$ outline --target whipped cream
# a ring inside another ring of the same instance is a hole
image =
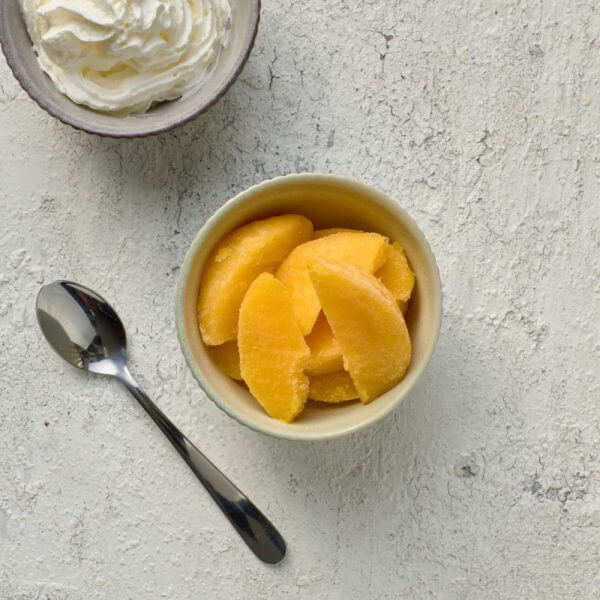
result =
[[[228,0],[20,0],[23,14],[40,65],[61,92],[77,103],[86,105],[96,110],[126,113],[147,111],[154,103],[175,99],[202,80],[210,70],[221,48],[226,45],[231,21],[231,10]]]

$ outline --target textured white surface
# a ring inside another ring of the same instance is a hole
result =
[[[116,141],[86,136],[53,121],[28,99],[0,60],[0,596],[11,600],[324,598],[591,599],[600,595],[600,43],[600,13],[594,0],[365,1],[357,0],[265,1],[257,46],[239,81],[213,111],[173,134],[143,141]],[[204,397],[183,364],[174,332],[173,299],[177,268],[193,235],[209,215],[229,197],[253,183],[278,174],[307,169],[352,174],[395,195],[421,224],[437,255],[445,288],[445,319],[439,346],[426,377],[412,396],[385,422],[353,437],[330,443],[301,445],[263,437],[232,422]],[[289,556],[283,564],[269,569],[255,560],[157,430],[117,383],[93,378],[62,365],[41,341],[33,310],[39,284],[62,276],[81,281],[111,298],[129,328],[133,371],[157,402],[270,515],[289,541]]]

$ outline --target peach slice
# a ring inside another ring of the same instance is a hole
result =
[[[198,304],[198,320],[203,342],[208,345],[219,345],[236,338],[237,332],[239,309],[244,295],[251,284],[260,273],[267,272],[273,273],[294,247],[310,239],[312,232],[312,223],[301,215],[287,214],[252,222],[236,229],[226,236],[215,248],[208,259],[202,275]]]
[[[359,397],[355,386],[349,374],[345,371],[339,371],[339,372],[309,377],[309,388],[308,397],[314,400],[329,403],[337,403],[355,399]]]
[[[321,305],[308,272],[308,263],[321,259],[342,263],[349,263],[360,269],[371,272],[377,271],[386,262],[388,249],[387,238],[375,233],[353,232],[342,232],[304,243],[296,247],[281,264],[275,274],[289,289],[295,314],[303,334],[308,336],[314,325],[321,309]]]
[[[346,369],[352,378],[362,402],[367,403],[390,389],[402,379],[408,367],[411,356],[411,343],[403,315],[394,297],[374,275],[348,264],[331,263],[322,260],[312,262],[309,267],[309,273],[328,321],[341,348]]]
[[[305,339],[310,349],[311,355],[306,371],[307,375],[322,375],[332,373],[343,370],[343,361],[341,349],[333,334],[324,314],[321,312],[311,332]]]
[[[391,244],[386,262],[377,274],[382,283],[387,287],[398,302],[401,308],[403,313],[405,313],[415,284],[415,277],[409,265],[404,251],[400,243],[396,241]]]
[[[347,228],[325,228],[327,229],[316,230],[313,232],[312,237],[313,240],[318,239],[332,235],[337,233],[350,232],[361,232],[360,230],[356,230]]]
[[[240,361],[237,340],[231,340],[218,346],[208,346],[207,349],[208,353],[219,369],[225,373],[226,375],[235,380],[242,380],[240,368]]]
[[[308,379],[303,373],[310,357],[310,352],[296,320],[291,303],[289,293],[283,284],[268,273],[263,273],[252,283],[245,295],[240,309],[238,339],[241,373],[251,392],[268,414],[272,417],[290,422],[301,412],[306,402],[309,384]]]

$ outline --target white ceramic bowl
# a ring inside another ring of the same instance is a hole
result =
[[[39,66],[20,11],[19,0],[0,0],[0,45],[15,76],[23,88],[36,103],[54,117],[71,126],[89,133],[118,138],[143,137],[168,131],[186,123],[207,110],[223,96],[239,75],[252,49],[258,28],[261,0],[231,0],[232,12],[232,27],[227,47],[221,52],[213,69],[202,85],[177,100],[163,103],[142,114],[122,116],[99,112],[73,102],[61,93]]]
[[[335,438],[358,430],[381,419],[400,404],[409,393],[425,370],[436,344],[441,323],[442,297],[438,268],[430,247],[421,231],[399,202],[374,188],[347,177],[318,174],[301,174],[275,178],[252,187],[229,201],[210,218],[198,233],[186,255],[179,278],[176,299],[176,318],[179,341],[187,363],[198,383],[215,404],[239,422],[260,432],[282,438],[297,440],[319,440]],[[413,346],[412,360],[404,379],[390,390],[366,406],[358,402],[332,406],[310,401],[298,419],[290,424],[269,417],[245,387],[224,375],[211,361],[202,342],[197,323],[197,303],[203,266],[215,245],[233,229],[252,220],[282,213],[299,213],[312,220],[316,228],[333,227],[348,227],[378,232],[402,243],[416,277],[416,285],[407,315],[407,322]]]

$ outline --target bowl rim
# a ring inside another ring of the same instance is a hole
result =
[[[262,0],[250,0],[251,29],[242,47],[241,52],[237,57],[228,76],[207,101],[203,103],[184,117],[173,122],[157,127],[142,129],[132,132],[117,132],[100,127],[95,127],[78,118],[71,119],[66,111],[55,110],[46,99],[44,94],[38,94],[31,85],[24,69],[21,68],[18,60],[7,41],[10,27],[5,16],[6,0],[0,0],[0,48],[12,73],[22,88],[37,105],[57,120],[75,129],[89,134],[116,139],[144,138],[153,136],[173,130],[188,123],[207,111],[223,97],[237,79],[246,64],[255,43],[259,26]]]
[[[414,388],[427,368],[438,342],[441,326],[443,307],[443,292],[438,266],[428,241],[414,219],[390,196],[379,189],[349,176],[320,173],[303,173],[278,176],[253,185],[237,194],[226,202],[209,217],[193,239],[185,255],[176,286],[175,311],[177,336],[185,361],[197,382],[211,401],[224,412],[239,423],[260,433],[282,439],[298,441],[320,441],[337,439],[361,430],[381,420],[400,405]],[[401,214],[401,219],[408,224],[422,246],[433,275],[438,294],[433,300],[438,306],[435,316],[433,331],[420,364],[412,381],[397,397],[390,405],[380,412],[360,422],[330,433],[307,434],[293,431],[286,432],[270,429],[238,413],[230,406],[222,401],[207,381],[193,357],[184,320],[185,288],[196,256],[213,224],[236,210],[238,206],[254,195],[257,191],[279,186],[284,183],[297,184],[323,181],[334,184],[345,186],[349,185],[369,195],[376,195],[383,205]]]

